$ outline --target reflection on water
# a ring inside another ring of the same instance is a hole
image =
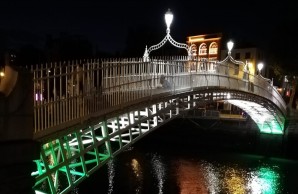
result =
[[[202,164],[202,168],[205,173],[204,174],[205,182],[207,186],[209,193],[213,194],[218,193],[219,193],[220,189],[219,190],[220,179],[219,181],[219,176],[218,172],[214,169],[212,164],[203,161]]]
[[[136,190],[135,188],[135,193],[137,194],[141,193],[143,181],[143,175],[141,166],[138,161],[139,160],[133,159],[131,161],[131,167],[133,172],[135,176],[134,175],[135,179],[135,183],[137,186]]]
[[[280,182],[280,175],[278,172],[278,168],[276,167],[271,168],[269,167],[262,167],[257,170],[249,173],[248,188],[248,190],[252,193],[272,194],[278,193],[282,193]]]
[[[277,167],[272,168],[268,167],[258,167],[255,169],[247,168],[249,169],[244,169],[244,167],[234,166],[231,162],[230,166],[217,164],[217,165],[204,161],[186,161],[185,159],[179,160],[174,162],[177,167],[176,170],[177,177],[176,180],[180,190],[180,194],[196,194],[198,193],[203,194],[208,193],[212,194],[221,193],[244,194],[248,193],[257,194],[269,194],[282,193],[280,182],[280,173]]]
[[[151,161],[153,172],[154,177],[157,179],[158,184],[158,194],[163,194],[163,188],[165,180],[166,171],[165,170],[165,164],[162,162],[161,157],[160,155],[154,154],[153,153]]]
[[[135,150],[131,150],[126,153],[124,158],[120,156],[113,161],[107,162],[107,173],[108,185],[105,193],[113,194],[111,193],[148,194],[146,193],[159,194],[215,194],[270,194],[293,193],[288,188],[285,193],[284,190],[287,186],[283,180],[291,170],[287,169],[283,169],[287,164],[282,164],[277,161],[273,162],[269,160],[262,160],[247,156],[234,154],[233,158],[229,158],[231,154],[228,157],[224,154],[217,155],[212,153],[212,158],[199,155],[195,157],[173,156],[168,156],[163,153],[140,153]],[[100,185],[102,190],[104,181],[98,182],[94,184],[94,189]],[[89,187],[87,190],[79,190],[79,193],[89,193],[93,189]],[[296,180],[298,176],[292,171],[290,176]],[[224,161],[220,160],[225,157]]]
[[[198,193],[207,194],[208,190],[207,185],[205,181],[204,174],[205,173],[199,164],[199,163],[182,159],[183,160],[174,161],[174,166],[177,166],[176,171],[177,181],[177,185],[178,185],[180,189],[180,193],[183,194]]]
[[[108,161],[107,165],[108,169],[108,180],[109,184],[108,189],[108,194],[111,194],[113,191],[114,180],[115,174],[115,170],[113,160],[109,160],[111,161]]]
[[[219,169],[219,174],[223,176],[221,187],[221,190],[225,191],[227,193],[237,193],[242,194],[246,193],[246,186],[245,171],[239,168],[225,167],[223,167]]]

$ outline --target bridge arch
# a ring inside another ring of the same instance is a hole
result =
[[[265,120],[262,125],[268,125],[265,130],[270,129],[271,134],[283,129],[284,119],[282,111],[267,99],[256,95],[241,91],[218,88],[195,88],[191,91],[183,92],[173,95],[169,92],[162,95],[163,96],[156,95],[140,102],[136,102],[128,106],[124,106],[116,111],[113,111],[101,117],[98,117],[69,129],[63,136],[44,139],[44,151],[41,156],[42,160],[35,162],[42,173],[36,179],[40,182],[47,180],[49,189],[55,191],[56,187],[55,182],[58,177],[64,176],[68,177],[68,185],[75,185],[90,175],[109,160],[128,148],[134,143],[166,123],[205,103],[216,102],[214,101],[225,100],[242,108],[244,107],[235,102],[257,104],[260,106],[262,111],[266,111],[274,120],[275,124],[271,125],[270,121]],[[247,111],[260,128],[258,117],[260,113],[258,108],[256,108],[251,111]],[[53,179],[53,174],[57,175]],[[69,191],[68,186],[65,191]]]

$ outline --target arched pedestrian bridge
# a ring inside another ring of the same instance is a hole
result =
[[[34,114],[35,139],[43,143],[39,161],[35,161],[37,168],[32,174],[36,179],[35,190],[41,193],[64,193],[68,192],[113,157],[160,126],[175,118],[187,113],[189,110],[196,109],[212,102],[226,101],[244,110],[257,124],[261,133],[283,134],[285,125],[286,105],[281,96],[269,80],[259,75],[250,74],[247,68],[230,57],[221,62],[202,59],[191,59],[184,57],[156,58],[144,63],[142,59],[120,59],[77,61],[67,63],[43,65],[33,68],[34,78],[35,109]]]

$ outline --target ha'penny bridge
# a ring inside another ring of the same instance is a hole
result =
[[[31,174],[35,179],[34,190],[38,193],[66,193],[70,191],[111,159],[136,142],[166,123],[188,112],[215,102],[225,101],[242,109],[249,115],[259,128],[260,133],[266,133],[274,135],[283,135],[285,127],[286,105],[283,99],[270,80],[263,77],[249,72],[245,63],[233,59],[230,54],[222,61],[214,61],[191,56],[191,46],[175,42],[170,35],[169,25],[167,20],[167,35],[160,43],[145,50],[144,58],[124,59],[114,59],[79,61],[64,63],[39,65],[32,68],[34,84],[34,139],[41,142],[40,158],[34,161],[37,169]],[[153,58],[149,56],[150,52],[159,48],[167,41],[180,48],[185,48],[189,56],[177,56]]]
[[[32,173],[36,180],[35,189],[40,192],[63,193],[68,192],[112,158],[160,126],[183,114],[188,111],[201,107],[209,103],[219,101],[226,101],[246,111],[259,127],[260,133],[283,134],[285,122],[286,105],[279,93],[268,80],[259,75],[250,75],[246,73],[241,65],[220,62],[195,59],[191,60],[187,57],[166,57],[151,60],[143,63],[143,59],[99,60],[66,64],[58,64],[41,66],[33,71],[35,88],[34,120],[35,138],[43,143],[39,160],[35,160],[37,167],[36,171]],[[164,88],[160,82],[162,78],[169,82],[170,87]],[[55,92],[51,97],[52,87]]]

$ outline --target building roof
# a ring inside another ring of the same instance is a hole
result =
[[[208,40],[212,41],[213,40],[220,40],[222,37],[222,33],[215,33],[213,34],[205,34],[201,35],[189,36],[187,38],[187,43],[200,42]]]

